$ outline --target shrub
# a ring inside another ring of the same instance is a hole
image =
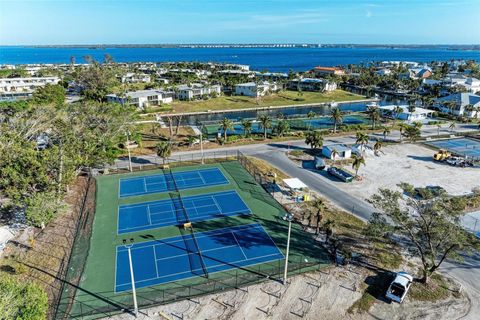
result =
[[[45,292],[40,286],[35,283],[18,281],[15,277],[5,274],[0,274],[0,315],[1,319],[10,320],[39,320],[46,319],[46,315],[48,307],[48,298]]]
[[[61,210],[63,208],[63,204],[55,192],[39,192],[28,198],[26,202],[27,204],[25,212],[25,216],[27,221],[32,225],[38,227],[43,227],[49,223]]]

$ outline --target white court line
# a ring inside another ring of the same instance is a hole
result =
[[[202,253],[201,253],[203,256],[203,252],[208,252],[220,250],[227,249],[225,248],[237,247],[237,245],[229,245],[231,246],[226,246],[210,249],[206,250],[202,250]],[[157,261],[164,260],[168,260],[168,259],[180,257],[187,256],[190,254],[195,254],[195,252],[191,252],[191,253],[181,254],[167,257],[163,258],[156,259]],[[182,249],[178,248],[181,250],[184,250]],[[186,251],[186,248],[185,249]]]
[[[239,230],[255,228],[257,226],[261,227],[261,225],[257,223],[249,224],[231,227],[196,233],[196,238],[197,240],[205,237],[209,237],[211,235],[220,235],[228,233],[232,230],[239,231]],[[165,245],[178,242],[183,242],[182,236],[172,237],[173,238],[178,238],[178,240],[172,240],[167,242],[157,243],[157,242],[162,240],[162,239],[144,242],[135,244],[133,249],[140,248],[148,247],[154,245]],[[117,245],[117,251],[126,251],[127,249],[122,245]],[[149,242],[153,243],[146,245],[141,245],[149,243]],[[170,237],[166,239],[171,239]]]
[[[249,267],[258,264],[266,263],[272,261],[277,260],[281,260],[279,259],[269,260],[256,263],[238,266],[231,266],[229,265],[245,261],[256,260],[266,258],[266,257],[278,255],[278,253],[275,254],[271,254],[257,257],[246,260],[244,259],[231,262],[227,262],[214,265],[207,267],[207,269],[214,268],[221,266],[228,266],[228,268],[224,270],[213,271],[216,272],[220,272],[236,268],[243,267]],[[155,278],[151,278],[142,280],[135,281],[136,284],[139,283],[159,279],[178,275],[183,274],[190,274],[194,271],[204,271],[200,268],[201,269],[193,269],[193,270],[169,274]],[[121,286],[130,285],[130,282],[126,283],[123,283],[115,286]],[[186,277],[188,278],[175,279],[178,280],[183,280],[188,279],[194,277]],[[156,283],[156,285],[161,283]],[[171,280],[174,281],[176,280]]]
[[[200,173],[202,172],[197,172],[198,177],[199,176],[205,186],[207,184],[203,177],[204,176]]]
[[[158,269],[156,255],[156,251],[154,246],[153,248],[154,259],[155,263],[156,275],[157,279],[159,275]]]
[[[221,208],[213,195],[212,196],[211,198],[213,199],[214,203],[218,210],[218,212],[224,215],[226,215],[226,213],[223,213]]]
[[[231,233],[242,253],[246,260],[248,260],[248,258],[244,252],[243,249],[239,243],[233,231],[231,231]]]
[[[150,205],[147,205],[147,214],[148,220],[150,225],[152,225],[150,210]]]

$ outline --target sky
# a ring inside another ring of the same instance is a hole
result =
[[[379,44],[480,44],[480,0],[266,0],[92,0],[58,0],[54,1],[38,0],[0,0],[0,45],[130,44],[187,43],[305,43],[328,44],[332,43]]]

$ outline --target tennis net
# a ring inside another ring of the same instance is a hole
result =
[[[192,225],[187,228],[180,226],[180,230],[182,231],[182,237],[184,241],[186,248],[192,272],[196,272],[196,270],[202,270],[204,275],[208,278],[208,272],[201,252],[199,247],[198,242],[195,236],[195,232]],[[183,217],[183,223],[189,223],[191,222],[184,204],[180,193],[173,174],[170,168],[169,170],[169,177],[173,183],[175,191],[174,193],[170,193],[172,200],[177,217],[177,221],[180,222]]]

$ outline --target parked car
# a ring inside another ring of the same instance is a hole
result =
[[[320,158],[322,157],[315,156],[314,160],[315,168],[318,170],[324,170],[326,166],[324,159]]]
[[[404,300],[411,285],[413,281],[413,277],[404,271],[397,273],[395,278],[390,285],[386,293],[386,298],[392,301],[400,303]]]
[[[332,166],[327,169],[327,171],[328,173],[333,176],[345,182],[352,182],[354,177],[349,173],[348,172],[337,167]]]

